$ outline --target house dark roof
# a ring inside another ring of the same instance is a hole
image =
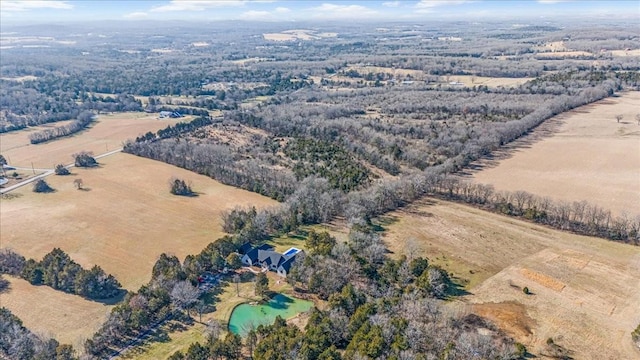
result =
[[[293,257],[290,257],[284,261],[280,265],[285,271],[286,272],[288,273],[291,267],[295,261],[296,256],[291,256]]]
[[[270,266],[271,265],[279,266],[279,265],[284,259],[281,253],[269,250],[259,250],[258,253],[258,261],[261,263],[265,263]]]
[[[285,257],[285,260],[279,265],[282,266],[284,268],[285,272],[287,272],[288,273],[291,267],[296,260],[297,256],[298,255],[302,253],[303,255],[304,253],[304,251],[300,251],[288,257]]]
[[[258,255],[260,251],[264,251],[273,249],[270,245],[266,244],[261,245],[253,248],[246,254],[250,259],[253,263],[254,262],[258,259]]]
[[[245,254],[251,250],[252,248],[251,243],[247,242],[246,241],[238,250],[238,252],[241,254]]]

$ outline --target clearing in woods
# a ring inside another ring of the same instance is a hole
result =
[[[134,138],[149,131],[153,132],[179,122],[189,122],[192,116],[175,119],[158,119],[158,115],[139,112],[132,112],[128,113],[118,113],[98,116],[98,120],[81,132],[65,137],[52,140],[48,142],[34,145],[30,144],[29,135],[44,128],[60,126],[66,122],[55,123],[42,126],[4,133],[0,135],[0,152],[5,158],[10,159],[10,165],[20,167],[31,167],[31,162],[35,168],[52,168],[57,164],[69,164],[73,162],[72,154],[82,151],[91,151],[96,155],[121,148],[124,141]]]
[[[97,264],[117,278],[127,290],[136,290],[150,279],[152,267],[160,254],[164,252],[177,255],[181,260],[187,255],[199,253],[207,244],[222,236],[221,212],[239,206],[265,207],[277,204],[277,202],[261,195],[222,184],[210,178],[160,162],[121,153],[100,159],[100,169],[73,169],[71,176],[49,176],[46,181],[57,191],[50,194],[36,194],[31,191],[31,186],[26,186],[13,192],[18,197],[1,200],[0,215],[2,226],[0,246],[13,249],[28,258],[40,259],[55,247],[60,247],[85,268]],[[169,192],[170,177],[177,177],[191,183],[198,196],[194,197],[173,196]],[[85,191],[75,189],[73,181],[79,177],[84,181]]]
[[[493,185],[498,190],[518,191],[522,190],[538,195],[569,202],[586,200],[603,208],[611,210],[614,215],[626,214],[632,216],[640,215],[640,129],[636,116],[640,113],[640,92],[627,92],[618,97],[609,98],[562,114],[547,121],[531,134],[511,144],[498,158],[505,157],[501,160],[484,160],[479,163],[482,170],[474,173],[473,177],[476,182]],[[624,116],[619,123],[614,116],[619,114]]]
[[[82,349],[84,340],[92,335],[104,323],[112,306],[98,302],[87,300],[77,296],[53,289],[47,286],[35,286],[22,279],[5,276],[10,283],[10,289],[0,295],[0,303],[23,321],[24,326],[37,334],[52,336],[61,343],[73,345],[77,349]]]
[[[463,205],[439,200],[423,200],[402,210],[396,211],[380,219],[387,230],[384,239],[394,256],[410,253],[422,254],[461,280],[470,294],[463,297],[473,311],[492,320],[536,354],[540,354],[548,338],[552,338],[559,344],[574,351],[575,359],[629,359],[639,356],[630,339],[630,334],[640,321],[640,247],[563,232]],[[527,296],[521,290],[527,286],[532,294]]]
[[[236,290],[236,284],[227,278],[220,288],[219,292],[206,298],[216,297],[215,305],[215,311],[203,314],[201,320],[199,315],[192,315],[198,321],[192,326],[186,327],[174,321],[166,322],[159,331],[167,334],[167,338],[160,341],[147,342],[125,353],[121,358],[125,359],[146,360],[155,360],[166,359],[178,351],[186,352],[191,344],[198,342],[205,343],[208,336],[205,324],[216,321],[222,324],[222,328],[226,330],[233,309],[239,304],[261,300],[255,293],[255,286],[252,278],[240,282]],[[273,272],[266,272],[269,279],[269,289],[272,291],[291,295],[292,287],[283,279]],[[302,316],[287,320],[291,324],[296,324],[303,329],[306,324]]]

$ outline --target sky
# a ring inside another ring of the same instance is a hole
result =
[[[469,20],[510,19],[522,17],[531,18],[555,18],[563,16],[638,19],[640,29],[640,0],[605,1],[549,0],[405,0],[396,1],[335,0],[319,1],[265,0],[163,0],[133,1],[83,0],[79,1],[47,0],[0,0],[0,20],[4,23],[24,24],[48,22],[53,23],[75,21],[128,20],[132,21],[149,20],[220,21],[229,20],[293,22],[298,21],[344,21],[423,20],[433,19],[448,20]]]

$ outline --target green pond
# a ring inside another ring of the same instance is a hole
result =
[[[261,324],[266,325],[273,324],[277,316],[287,319],[292,317],[302,312],[308,311],[314,304],[309,301],[295,299],[281,294],[277,294],[265,304],[258,305],[244,304],[238,305],[232,312],[229,322],[229,330],[234,333],[243,336],[251,329],[256,327]]]

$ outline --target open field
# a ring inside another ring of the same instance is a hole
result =
[[[339,34],[330,32],[319,33],[313,30],[296,29],[294,30],[289,30],[283,31],[279,33],[264,33],[263,36],[265,40],[274,41],[284,41],[307,40],[315,40],[325,38],[330,38],[335,37]]]
[[[420,203],[390,214],[380,220],[387,229],[385,240],[394,257],[409,251],[427,255],[433,263],[440,265],[459,279],[467,280],[465,289],[471,293],[463,298],[472,310],[491,319],[538,355],[550,336],[558,343],[572,350],[576,359],[629,359],[639,356],[630,341],[630,333],[640,322],[640,281],[636,274],[640,271],[640,248],[599,239],[575,235],[454,203],[424,200]],[[527,286],[533,295],[525,295],[521,289]]]
[[[36,194],[27,186],[14,191],[19,197],[1,201],[0,214],[2,226],[0,246],[12,248],[27,257],[40,258],[55,247],[60,247],[85,268],[97,263],[108,273],[114,274],[126,289],[135,290],[150,279],[152,266],[162,252],[173,253],[182,259],[188,254],[198,253],[209,243],[222,235],[220,212],[238,206],[250,206],[263,207],[277,204],[272,200],[257,194],[224,185],[212,179],[163,163],[122,153],[100,159],[101,167],[97,169],[72,169],[72,176],[49,176],[47,181],[57,192],[49,194]],[[199,195],[195,197],[180,197],[169,194],[168,181],[174,176],[192,183],[192,187]],[[77,191],[72,183],[75,178],[82,178],[88,191]]]
[[[610,51],[613,56],[618,56],[622,57],[631,56],[640,56],[640,49],[630,49],[628,50],[614,50]]]
[[[38,77],[31,75],[25,75],[27,76],[13,77],[4,77],[0,78],[0,79],[8,81],[22,82],[27,81],[32,81],[38,79]]]
[[[559,51],[555,52],[544,52],[536,53],[535,58],[559,59],[567,58],[584,57],[591,57],[595,56],[592,53],[584,51]]]
[[[631,216],[640,215],[640,127],[635,118],[640,108],[640,92],[627,92],[618,97],[606,99],[565,113],[549,120],[531,134],[511,144],[504,154],[507,159],[479,162],[484,169],[473,174],[474,181],[493,185],[496,189],[513,191],[522,190],[538,195],[565,201],[580,201],[584,200],[610,210],[616,215],[625,213]],[[624,115],[619,124],[614,117],[618,114]]]
[[[6,276],[10,283],[10,288],[7,292],[0,294],[0,305],[7,308],[15,315],[21,319],[26,327],[37,334],[45,334],[53,337],[61,343],[71,344],[77,349],[82,349],[83,341],[90,336],[102,325],[111,309],[110,305],[84,299],[78,296],[55,290],[47,286],[35,286],[22,279]]]
[[[453,75],[444,77],[447,80],[446,83],[453,82],[461,83],[468,87],[478,86],[483,85],[489,87],[496,87],[500,86],[507,87],[515,87],[523,84],[529,81],[534,79],[532,78],[512,78],[490,77],[486,77],[466,75]]]
[[[35,131],[42,130],[43,127],[37,127],[0,134],[0,152],[7,158],[11,160],[11,165],[22,167],[30,167],[32,162],[35,168],[51,168],[60,163],[68,164],[73,162],[72,154],[81,151],[93,151],[95,155],[120,148],[125,140],[134,138],[149,131],[153,132],[181,121],[188,121],[190,117],[178,119],[158,119],[156,114],[134,112],[130,113],[118,113],[106,115],[99,115],[97,121],[81,132],[63,138],[59,138],[48,142],[34,145],[30,144],[29,135]],[[61,122],[44,126],[61,126],[65,122]]]

